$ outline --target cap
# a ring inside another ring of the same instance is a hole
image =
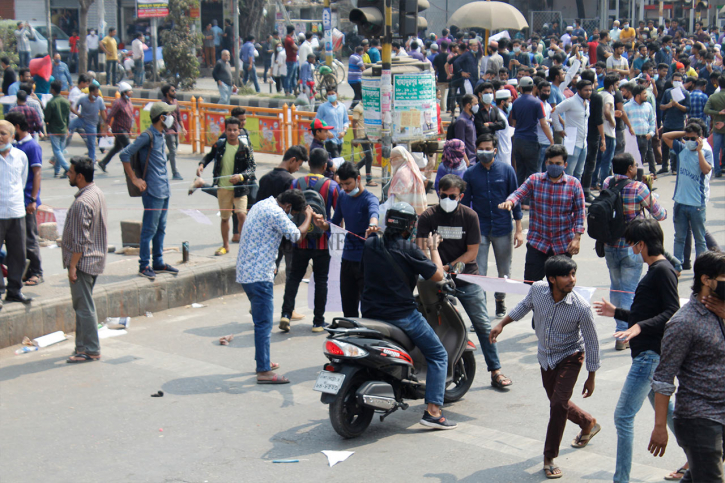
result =
[[[529,87],[534,85],[533,79],[529,76],[525,76],[520,79],[519,84],[520,87]]]
[[[127,92],[132,90],[132,86],[125,82],[120,82],[118,85],[118,92],[121,93]]]
[[[677,70],[682,69],[684,68],[684,64],[680,62],[677,62],[676,64],[676,68]]]
[[[430,48],[432,49],[430,50],[438,50],[439,48],[438,44],[436,43],[432,43]]]
[[[496,100],[505,99],[511,98],[512,96],[509,90],[505,89],[503,89],[495,92],[495,98]]]
[[[329,130],[331,130],[335,128],[332,126],[328,126],[327,123],[321,120],[316,118],[317,119],[314,119],[310,126],[310,130],[320,129]]]
[[[568,31],[573,31],[573,27],[571,26],[567,26],[566,29]]]
[[[164,102],[156,102],[152,104],[150,111],[150,118],[154,119],[163,114],[168,114],[176,111],[177,107],[176,105],[171,105]]]
[[[477,45],[478,43],[479,42],[475,39],[470,39],[468,43],[470,44],[468,45]]]
[[[488,45],[494,48],[498,48],[498,42],[496,41],[491,40]]]
[[[507,80],[507,84],[513,86],[517,86],[519,82],[518,83],[518,79],[514,78],[513,79],[509,79]]]
[[[368,45],[369,43],[368,39],[363,39],[362,41],[362,45]]]

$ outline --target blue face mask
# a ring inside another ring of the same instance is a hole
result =
[[[359,192],[359,187],[356,186],[353,190],[348,193],[346,193],[347,195],[352,197],[356,196]]]
[[[698,141],[690,140],[686,140],[685,143],[686,148],[691,151],[695,151],[696,150],[698,145]]]
[[[290,212],[291,213],[286,213],[287,217],[291,220],[294,220],[294,215]]]
[[[547,164],[546,169],[547,167],[547,173],[550,178],[555,179],[559,177],[564,173],[565,169],[566,169],[564,165]]]
[[[0,152],[3,152],[11,148],[12,148],[12,143],[7,143],[9,144],[1,145],[0,146]]]
[[[337,96],[335,95],[328,95],[327,98],[329,102],[333,103],[337,101]]]

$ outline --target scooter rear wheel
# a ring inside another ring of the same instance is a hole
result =
[[[338,434],[344,438],[348,439],[357,437],[363,433],[371,423],[374,414],[374,410],[360,405],[357,400],[356,391],[367,379],[363,374],[355,377],[343,394],[338,394],[336,399],[329,406],[329,413],[331,422],[334,429]]]
[[[444,403],[450,403],[455,402],[461,399],[469,390],[473,382],[476,372],[476,364],[474,352],[470,351],[466,351],[457,365],[454,374],[454,380],[444,393]],[[461,364],[465,372],[465,377],[461,368]]]

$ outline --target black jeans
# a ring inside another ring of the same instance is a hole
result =
[[[534,282],[542,280],[545,276],[545,264],[547,260],[555,255],[551,247],[546,254],[526,243],[527,250],[525,259],[524,280],[531,285]],[[571,258],[571,254],[567,252],[563,254]]]
[[[295,300],[299,286],[306,272],[309,262],[312,261],[315,286],[314,305],[314,314],[313,325],[324,325],[324,316],[327,299],[330,258],[329,249],[302,249],[295,247],[293,250],[292,265],[286,280],[282,311],[283,316],[290,316],[295,307]]]
[[[674,429],[678,444],[685,452],[689,466],[689,471],[681,481],[685,482],[710,483],[725,481],[723,471],[723,460],[725,436],[725,426],[715,421],[700,418],[692,419],[686,419],[674,418]]]
[[[118,60],[109,60],[107,59],[105,63],[106,65],[106,85],[115,85],[117,66]]]
[[[597,156],[600,151],[601,138],[597,130],[596,134],[588,136],[587,141],[587,153],[585,163],[584,171],[583,171],[581,183],[584,193],[590,193],[591,183],[592,185],[592,179],[596,165]]]
[[[108,165],[113,157],[123,149],[130,144],[129,134],[121,132],[122,133],[114,133],[115,137],[114,144],[113,148],[109,151],[105,155],[101,162],[104,167]]]
[[[285,261],[286,274],[286,278],[288,280],[291,269],[293,261],[293,245],[290,241],[285,238],[283,238],[280,245],[275,263],[276,267],[275,276],[279,269],[281,261],[283,257]]]
[[[644,135],[638,135],[636,138],[639,152],[642,160],[642,164],[648,162],[650,174],[654,174],[657,170],[651,138],[649,141]]]
[[[88,70],[98,71],[99,65],[98,61],[99,55],[99,49],[89,50],[87,54],[87,66]]]
[[[31,214],[26,214],[25,218],[26,230],[26,256],[29,261],[29,266],[26,275],[27,279],[33,276],[42,276],[43,272],[41,264],[41,260],[37,222],[36,213]]]
[[[330,157],[330,159],[340,157],[341,149],[341,145],[336,143],[332,141],[326,141],[325,144],[325,148],[327,151]]]
[[[351,83],[349,84],[352,89],[353,89],[354,93],[353,104],[356,104],[356,101],[361,101],[362,99],[362,86],[361,82],[356,82],[358,83]]]
[[[7,279],[8,283],[7,290],[9,295],[16,295],[20,293],[23,285],[22,281],[22,277],[25,265],[26,250],[25,246],[26,242],[26,237],[25,216],[18,218],[0,219],[0,246],[5,243],[7,251],[7,255],[5,261],[8,271]],[[0,275],[0,294],[5,293],[5,283],[4,278]]]
[[[534,141],[523,139],[519,137],[513,137],[513,158],[515,161],[515,165],[517,176],[517,182],[520,187],[530,175],[539,172],[538,162],[540,153],[540,146],[538,141]]]
[[[343,258],[341,261],[340,280],[340,290],[343,313],[345,317],[359,317],[358,310],[364,284],[364,280],[361,262],[350,261]]]
[[[371,171],[373,158],[372,154],[373,144],[369,143],[361,142],[360,147],[362,150],[363,159],[357,163],[357,167],[359,171],[364,165],[366,173],[366,180],[368,183],[372,181],[372,176]]]

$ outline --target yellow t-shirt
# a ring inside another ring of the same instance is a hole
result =
[[[636,36],[636,32],[635,29],[630,26],[629,28],[625,30],[626,29],[621,30],[619,40],[624,43],[627,44],[632,42]]]
[[[112,37],[106,35],[101,42],[106,50],[106,60],[113,60],[118,61],[117,44],[116,40]]]
[[[231,183],[230,178],[234,173],[234,161],[239,145],[232,145],[227,142],[225,147],[225,151],[222,160],[222,164],[219,183],[218,182],[219,187],[226,189],[233,189],[234,185]]]

